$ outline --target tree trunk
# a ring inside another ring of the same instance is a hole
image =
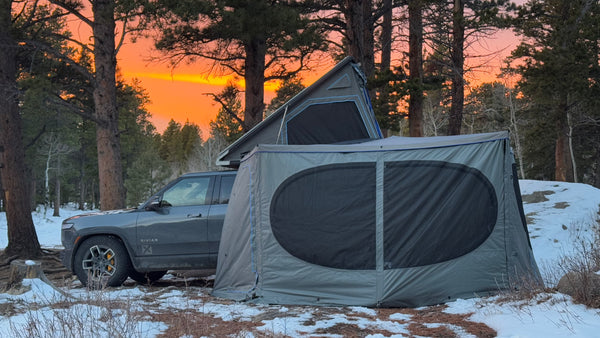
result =
[[[30,204],[29,186],[26,179],[24,148],[22,134],[22,120],[19,112],[18,101],[18,91],[16,83],[16,72],[17,68],[16,57],[17,44],[11,35],[12,26],[11,17],[11,0],[0,0],[0,147],[3,151],[0,160],[0,167],[2,183],[5,192],[6,204],[6,213],[8,233],[8,245],[3,253],[7,256],[18,256],[22,258],[35,258],[41,256],[41,251],[31,215]]]
[[[518,159],[519,165],[519,171],[521,175],[520,179],[525,179],[524,162],[522,152],[523,154],[521,143],[521,136],[519,130],[518,123],[516,115],[516,108],[512,98],[513,94],[513,91],[507,89],[504,95],[508,97],[508,102],[510,114],[510,125],[509,129],[513,138],[514,142],[516,155]]]
[[[246,53],[245,66],[245,81],[246,87],[244,121],[243,128],[245,132],[249,130],[262,121],[264,106],[264,92],[266,43],[264,39],[260,38],[255,38],[245,46]]]
[[[86,150],[85,144],[81,138],[80,141],[81,146],[78,152],[79,152],[78,158],[79,172],[78,183],[79,193],[78,210],[85,210],[86,194],[86,187],[85,166]]]
[[[79,191],[78,206],[78,210],[84,210],[85,200],[85,196],[84,177],[83,179],[84,173],[84,168],[83,161],[80,157],[79,162],[79,170],[78,185]],[[80,155],[81,153],[81,148],[80,150]]]
[[[600,188],[600,147],[596,146],[596,160],[594,166],[594,173],[592,179],[592,185],[597,188]]]
[[[449,116],[448,135],[459,135],[461,132],[462,116],[463,112],[464,98],[464,38],[464,5],[463,0],[454,0],[453,17],[453,35],[451,53],[452,64],[451,87],[451,106]]]
[[[95,67],[95,78],[94,99],[96,116],[102,123],[97,123],[96,138],[97,142],[100,197],[100,210],[120,209],[125,207],[125,194],[122,173],[121,156],[118,123],[118,112],[116,100],[116,82],[115,77],[116,69],[115,30],[114,10],[115,4],[112,0],[95,0],[93,4],[94,22],[93,26]]]
[[[393,30],[392,19],[393,19],[392,14],[393,7],[392,6],[392,0],[383,0],[384,12],[381,27],[380,43],[381,45],[381,61],[379,71],[384,77],[391,72],[392,30]],[[393,109],[390,97],[391,95],[391,87],[388,82],[378,87],[381,108],[380,112],[383,114],[388,115]],[[388,122],[386,122],[381,131],[384,137],[388,137],[388,128],[390,127]],[[373,97],[373,92],[369,94]]]
[[[570,151],[568,135],[569,133],[568,124],[566,120],[567,110],[566,97],[564,103],[558,105],[558,116],[556,132],[557,130],[557,136],[555,146],[555,181],[573,182],[573,169],[571,159],[571,151]]]
[[[568,154],[569,149],[568,144],[568,138],[564,130],[559,130],[557,134],[555,154],[555,180],[558,181],[568,182],[572,180],[570,180],[570,160]]]
[[[375,68],[374,61],[374,24],[372,16],[372,0],[345,0],[345,10],[344,14],[346,21],[349,52],[361,66],[366,78],[373,77]]]
[[[59,217],[60,215],[60,209],[61,199],[60,195],[61,191],[61,181],[60,177],[61,173],[61,165],[60,156],[57,156],[57,164],[55,182],[55,186],[54,207],[53,216],[55,217]]]
[[[32,170],[28,170],[27,176],[27,180],[29,183],[28,188],[30,192],[29,194],[30,196],[30,211],[33,212],[37,209],[36,191],[37,185],[36,178],[34,173]]]
[[[393,28],[392,21],[393,17],[392,16],[393,11],[392,4],[392,0],[384,0],[383,4],[385,11],[383,15],[380,43],[381,43],[381,58],[380,71],[386,71],[390,70],[391,66],[392,36],[392,32]]]
[[[5,210],[5,203],[4,190],[2,185],[2,181],[1,174],[2,170],[1,170],[0,171],[0,212],[6,211]],[[0,140],[0,169],[1,169],[1,168],[3,161],[3,149],[1,145],[2,144]]]
[[[409,135],[412,137],[423,137],[423,79],[422,72],[423,56],[422,52],[423,36],[422,9],[422,4],[420,0],[409,1],[408,9],[409,13],[409,78],[412,85],[410,90],[409,107]]]
[[[577,166],[574,152],[573,141],[573,131],[572,116],[570,112],[567,112],[568,134],[568,141],[569,151],[572,169],[572,175],[573,181],[571,182],[578,183],[577,170]]]
[[[92,180],[91,183],[90,191],[91,193],[91,200],[92,206],[91,204],[91,209],[96,209],[96,202],[95,185],[95,181]]]
[[[45,206],[44,210],[46,210],[50,202],[49,181],[50,169],[52,154],[54,143],[53,141],[50,141],[48,147],[48,151],[45,163],[44,178],[44,206]]]

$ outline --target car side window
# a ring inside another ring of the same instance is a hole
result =
[[[210,181],[210,177],[193,177],[189,178],[185,178],[178,182],[163,193],[162,205],[167,206],[169,205],[174,206],[182,206],[203,205],[208,204],[207,195]]]
[[[228,204],[230,197],[235,177],[236,176],[230,175],[227,176],[222,176],[221,181],[219,199],[219,204]]]

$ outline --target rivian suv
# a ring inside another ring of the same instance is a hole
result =
[[[70,271],[74,272],[83,284],[94,288],[120,285],[129,277],[141,283],[153,282],[161,278],[170,269],[208,269],[216,267],[218,248],[225,214],[236,173],[234,170],[186,174],[172,181],[138,208],[89,213],[75,216],[64,220],[62,224],[61,239],[65,249],[62,258],[63,263]]]

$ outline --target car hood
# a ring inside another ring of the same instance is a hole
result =
[[[64,220],[63,223],[70,222],[74,221],[74,220],[86,217],[93,216],[101,216],[116,215],[135,212],[134,211],[138,209],[133,208],[129,208],[127,209],[109,210],[105,211],[101,211],[85,213],[76,215],[71,217]]]

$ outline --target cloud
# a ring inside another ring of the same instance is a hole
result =
[[[217,76],[197,74],[183,74],[161,73],[137,72],[125,72],[122,74],[126,77],[137,78],[148,78],[169,81],[173,81],[191,83],[204,84],[218,86],[225,86],[230,82],[232,82],[240,88],[245,88],[245,81],[242,79],[237,79],[232,76]],[[265,83],[265,91],[274,91],[278,88],[278,83]]]

